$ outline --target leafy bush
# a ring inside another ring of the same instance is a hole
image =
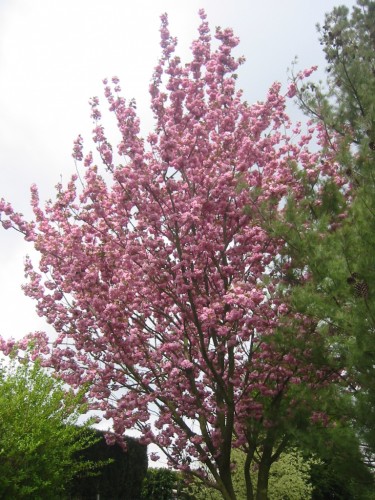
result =
[[[294,500],[307,499],[311,498],[312,492],[312,486],[310,480],[310,468],[317,460],[305,460],[302,455],[298,450],[293,448],[287,452],[281,454],[280,459],[272,464],[269,477],[269,488],[268,495],[270,500]],[[246,498],[246,488],[243,478],[243,468],[245,456],[241,451],[233,450],[233,459],[236,463],[236,468],[233,473],[233,482],[236,495],[238,499],[242,499]],[[188,490],[195,500],[222,500],[222,495],[218,491],[212,488],[207,488],[199,482],[195,482],[189,486]],[[254,469],[251,473],[255,495],[256,487],[257,471]]]
[[[175,472],[165,468],[155,469],[150,468],[147,472],[146,478],[144,479],[141,500],[173,500],[173,491],[176,486],[180,476]]]
[[[65,391],[61,383],[43,371],[38,364],[25,364],[0,367],[0,499],[37,499],[41,498],[56,499],[64,495],[65,487],[76,474],[96,470],[93,462],[79,460],[76,453],[94,442],[95,436],[90,433],[87,426],[76,426],[78,419],[86,409],[81,396]]]

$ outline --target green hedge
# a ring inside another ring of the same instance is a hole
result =
[[[71,486],[71,500],[96,500],[98,494],[101,500],[140,500],[143,480],[146,476],[148,465],[147,450],[147,446],[140,444],[136,439],[129,437],[126,438],[127,447],[125,451],[119,444],[107,445],[103,432],[96,430],[91,431],[98,437],[98,441],[80,454],[84,458],[93,462],[100,461],[111,461],[106,465],[104,465],[99,474],[94,476],[76,477]]]

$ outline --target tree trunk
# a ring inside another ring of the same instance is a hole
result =
[[[259,468],[257,485],[257,489],[256,500],[268,500],[268,487],[269,473],[271,464],[271,460],[268,461],[262,464],[263,460],[262,460]]]
[[[275,432],[273,428],[267,431],[267,436],[263,446],[263,450],[261,459],[259,465],[257,485],[257,489],[256,500],[268,500],[268,484],[270,468],[272,464],[272,453],[275,440]]]
[[[234,491],[232,479],[232,475],[229,467],[228,470],[223,471],[222,469],[220,472],[220,478],[222,482],[222,487],[221,492],[225,500],[236,500],[236,495]]]
[[[254,493],[252,481],[250,473],[250,466],[253,459],[255,448],[254,446],[247,454],[244,466],[244,473],[246,488],[246,500],[254,500]]]

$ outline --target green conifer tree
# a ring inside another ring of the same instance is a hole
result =
[[[275,229],[286,239],[285,259],[291,259],[290,276],[286,278],[286,293],[290,293],[291,306],[315,318],[324,340],[326,357],[330,357],[332,369],[337,371],[341,397],[345,396],[346,419],[348,424],[354,422],[356,431],[361,437],[363,450],[375,452],[375,193],[375,2],[368,0],[359,0],[351,12],[344,6],[337,7],[327,14],[323,26],[318,27],[321,41],[328,65],[326,83],[301,82],[300,76],[295,77],[293,83],[300,106],[309,117],[320,123],[325,133],[324,147],[340,165],[347,184],[340,189],[323,182],[319,189],[325,189],[324,203],[319,206],[315,204],[316,187],[311,185],[306,198],[305,211],[293,211],[293,200],[289,200],[286,220]],[[309,280],[301,286],[298,278],[302,273],[309,274]],[[306,232],[306,220],[309,228]]]

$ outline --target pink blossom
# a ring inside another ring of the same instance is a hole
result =
[[[295,96],[297,92],[297,87],[295,83],[291,83],[288,87],[288,88],[287,96],[290,98],[296,97]]]
[[[303,72],[303,76],[305,77],[309,77],[313,72],[317,70],[318,67],[316,66],[312,66],[311,68],[307,69],[306,68]]]

